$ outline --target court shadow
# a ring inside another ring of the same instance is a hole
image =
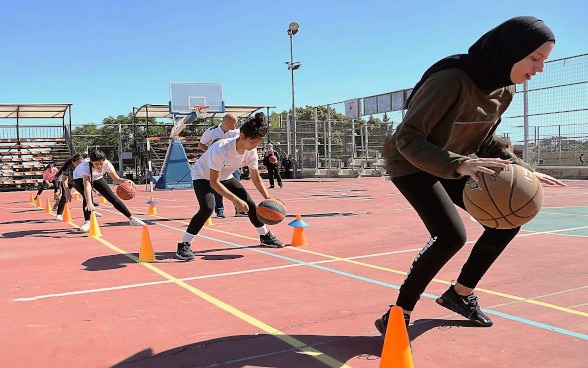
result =
[[[81,264],[85,267],[84,271],[101,271],[117,269],[127,267],[127,265],[136,264],[136,261],[124,254],[113,254],[111,255],[102,256],[91,258]],[[238,259],[245,256],[241,254],[203,254],[209,252],[230,250],[235,252],[236,248],[227,248],[225,249],[217,249],[195,252],[195,259],[198,259],[208,261],[218,261]],[[156,252],[155,257],[157,262],[151,263],[155,265],[159,263],[180,263],[191,262],[177,259],[174,252]],[[137,258],[139,257],[139,253],[131,253],[129,254]]]
[[[82,233],[74,229],[35,229],[33,230],[6,232],[1,234],[0,237],[5,238],[21,238],[25,237],[42,238],[62,238],[66,235],[78,235]],[[45,223],[48,221],[40,221],[36,223]],[[36,222],[30,221],[32,223]]]
[[[127,367],[131,368],[164,367],[168,368],[189,367],[205,367],[228,366],[236,368],[241,367],[308,368],[325,368],[325,364],[308,354],[301,353],[300,349],[295,348],[272,335],[263,334],[237,335],[208,340],[178,347],[155,354],[151,348],[143,350],[112,366],[112,368],[120,368]],[[378,336],[332,336],[310,335],[289,335],[288,338],[293,338],[302,342],[305,349],[313,348],[342,363],[348,362],[350,359],[372,361],[379,360],[382,347],[382,339]]]
[[[422,319],[418,320],[415,320],[408,330],[408,334],[411,341],[415,340],[421,335],[430,330],[435,329],[444,329],[464,327],[469,327],[482,328],[484,327],[473,321],[467,320],[457,320],[435,319]]]
[[[333,212],[329,213],[312,213],[304,214],[300,215],[304,218],[307,217],[331,217],[348,216],[352,216],[356,215],[355,213],[347,212],[342,213],[340,212]],[[296,218],[296,215],[292,214],[289,214],[284,217]]]
[[[0,222],[0,224],[4,225],[19,224],[42,224],[51,222],[55,222],[57,221],[53,218],[47,218],[49,219],[29,220],[20,220],[12,221]],[[26,211],[21,211],[24,212],[28,212]]]

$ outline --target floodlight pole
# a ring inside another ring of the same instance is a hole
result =
[[[294,70],[300,68],[300,63],[294,63],[293,52],[293,36],[299,31],[299,25],[295,22],[290,23],[287,33],[288,33],[290,40],[290,52],[291,58],[288,64],[288,68],[291,72],[292,101],[292,113],[293,135],[293,177],[296,178],[297,176],[297,171],[298,167],[296,146],[297,142],[297,126],[296,121],[295,98],[295,91],[294,74]]]

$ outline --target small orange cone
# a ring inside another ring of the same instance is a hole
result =
[[[74,200],[76,201],[80,201],[80,198],[78,193],[75,193],[74,196]]]
[[[90,227],[88,236],[93,237],[97,237],[102,236],[101,232],[100,231],[97,219],[94,211],[91,212]]]
[[[40,196],[37,196],[36,203],[36,207],[39,208],[43,208]]]
[[[139,262],[154,262],[156,261],[150,237],[147,226],[143,226],[139,256]]]
[[[35,205],[35,203],[32,192],[31,192],[29,196],[29,202],[33,205]]]
[[[150,197],[150,201],[146,202],[149,204],[148,213],[150,215],[157,215],[157,210],[155,205],[156,203],[156,201],[154,201],[153,197]]]
[[[101,204],[105,204],[107,202],[104,196],[101,196],[100,204],[101,202]]]
[[[71,222],[72,220],[72,218],[71,213],[69,208],[68,203],[65,203],[64,209],[63,212],[63,222]]]
[[[304,227],[310,226],[306,222],[302,220],[301,215],[297,214],[296,216],[296,220],[292,221],[287,225],[294,227],[292,239],[290,245],[293,246],[303,246],[308,245],[304,232]]]
[[[45,208],[44,212],[48,214],[52,214],[52,206],[51,206],[49,198],[47,198],[46,201]]]
[[[205,222],[204,226],[211,226],[213,225],[212,218],[213,217],[209,217],[207,221]]]
[[[402,308],[397,306],[391,307],[380,363],[380,368],[414,368],[414,367],[408,335],[404,320]]]
[[[321,184],[322,182],[321,178],[318,179],[318,184]]]

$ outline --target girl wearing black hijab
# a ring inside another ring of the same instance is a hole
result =
[[[466,241],[465,227],[454,205],[464,208],[462,192],[468,178],[478,181],[477,172],[493,174],[495,169],[502,169],[512,162],[533,170],[494,136],[502,115],[509,105],[515,93],[515,85],[530,80],[537,72],[543,72],[544,63],[555,45],[555,37],[549,28],[539,19],[532,17],[516,17],[505,22],[488,32],[470,47],[467,54],[455,55],[442,59],[429,68],[414,88],[407,101],[407,113],[395,133],[386,140],[383,154],[387,161],[387,168],[394,184],[417,212],[430,233],[430,239],[414,260],[400,289],[396,304],[403,308],[405,322],[408,328],[410,315],[422,293],[441,268],[462,248]],[[481,310],[473,291],[482,277],[520,229],[492,229],[484,226],[484,232],[476,243],[457,280],[436,302],[441,305],[483,326],[490,326],[494,323]],[[565,185],[556,179],[544,174],[535,173],[543,184]],[[388,320],[388,312],[375,322],[377,328],[384,336]]]

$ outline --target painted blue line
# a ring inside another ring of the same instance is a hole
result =
[[[307,262],[278,254],[269,252],[263,250],[241,245],[236,243],[198,234],[197,236],[216,242],[224,243],[238,248],[242,248],[299,264],[329,272],[362,281],[398,290],[400,286],[388,283],[358,275]],[[565,329],[504,313],[490,309],[483,308],[484,312],[529,325],[546,330],[555,332],[584,340],[588,340],[588,335]],[[432,299],[437,299],[439,296],[423,292],[422,296]],[[178,228],[163,224],[156,223],[157,225],[184,232]]]

